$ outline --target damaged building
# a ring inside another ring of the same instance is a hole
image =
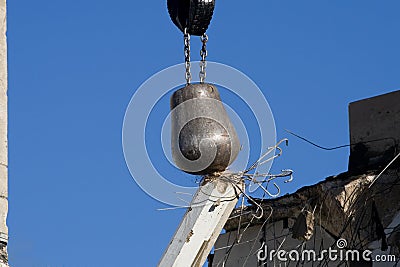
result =
[[[263,209],[263,215],[261,219],[254,216],[259,210],[259,206],[251,203],[243,209],[235,209],[224,227],[225,232],[220,235],[215,245],[213,254],[209,255],[209,266],[343,266],[399,266],[400,252],[400,171],[399,167],[400,135],[400,91],[390,93],[351,103],[349,107],[350,141],[350,151],[348,171],[325,179],[317,184],[301,188],[296,192],[273,199],[255,200]]]

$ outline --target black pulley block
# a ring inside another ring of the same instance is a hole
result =
[[[183,33],[185,28],[187,28],[187,33],[199,36],[203,35],[206,31],[211,21],[215,5],[215,0],[167,0],[168,11],[173,22]]]

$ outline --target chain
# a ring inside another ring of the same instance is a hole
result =
[[[185,67],[186,71],[185,74],[186,84],[190,84],[192,76],[191,77],[190,48],[190,35],[191,34],[187,33],[187,28],[185,28],[184,33],[184,49],[185,63]],[[204,33],[200,38],[202,43],[202,48],[200,52],[201,59],[200,64],[200,74],[199,72],[200,83],[204,83],[206,76],[206,58],[208,54],[207,49],[208,36]]]
[[[190,84],[191,80],[191,72],[190,67],[191,69],[190,56],[190,35],[191,34],[187,33],[187,28],[185,28],[184,31],[184,48],[185,64],[186,74],[185,72],[185,77],[187,85]]]
[[[207,49],[208,36],[204,33],[200,38],[202,43],[202,48],[200,52],[201,59],[200,64],[200,74],[199,72],[200,83],[204,83],[206,76],[206,67],[207,63],[206,62],[206,58],[208,54]]]

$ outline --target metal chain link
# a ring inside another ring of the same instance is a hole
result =
[[[185,70],[186,68],[185,77],[187,85],[190,84],[191,80],[191,74],[190,51],[190,35],[191,34],[187,33],[187,28],[185,28],[184,31],[184,47],[185,65]]]
[[[200,74],[199,72],[200,83],[204,83],[206,76],[206,67],[207,63],[206,62],[206,58],[208,54],[207,47],[208,37],[206,33],[204,33],[200,38],[200,39],[202,43],[202,48],[200,52],[201,59],[200,64]]]

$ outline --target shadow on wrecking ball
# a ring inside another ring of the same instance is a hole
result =
[[[215,85],[201,83],[199,84],[189,84],[178,90],[172,95],[170,103],[171,107],[171,120],[172,126],[171,143],[171,147],[173,159],[178,168],[188,173],[196,175],[211,175],[215,173],[224,171],[236,158],[240,149],[240,143],[235,129],[221,101],[218,90]]]

